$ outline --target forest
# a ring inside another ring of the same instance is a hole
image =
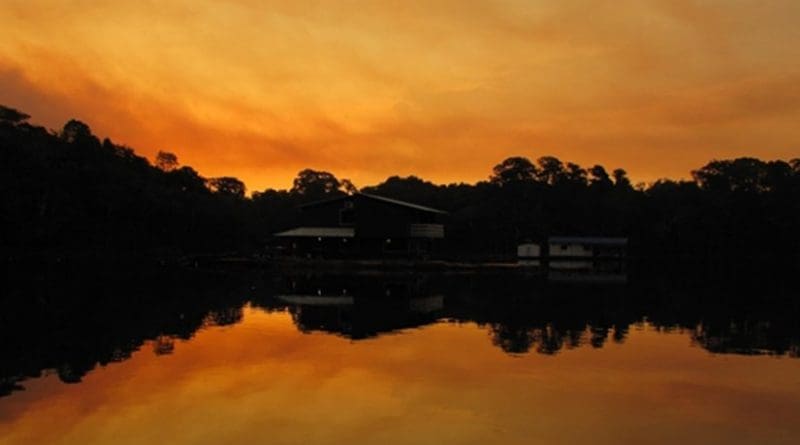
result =
[[[272,233],[293,226],[299,204],[361,191],[429,206],[448,211],[445,257],[468,259],[512,257],[519,242],[540,241],[553,235],[627,236],[631,257],[722,258],[799,263],[800,241],[800,160],[763,160],[748,158],[713,160],[691,172],[692,180],[660,180],[650,184],[632,184],[625,170],[597,165],[586,167],[551,156],[537,158],[510,157],[487,169],[487,179],[476,183],[436,184],[417,177],[392,176],[378,184],[359,187],[326,171],[301,170],[288,190],[269,189],[248,194],[244,182],[234,177],[205,178],[170,152],[160,152],[152,161],[138,155],[131,148],[95,136],[88,125],[73,118],[58,131],[31,124],[29,114],[0,105],[0,248],[7,260],[35,256],[93,255],[98,257],[127,255],[172,258],[184,255],[252,254],[262,252]]]

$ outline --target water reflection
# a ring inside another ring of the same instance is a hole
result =
[[[646,277],[627,284],[590,280],[557,280],[519,274],[434,274],[276,275],[261,271],[154,271],[96,272],[88,279],[69,271],[41,276],[9,274],[0,312],[0,396],[23,388],[25,380],[53,370],[63,383],[78,383],[97,366],[125,360],[151,339],[154,355],[180,354],[179,340],[188,338],[207,327],[235,325],[242,320],[245,305],[268,312],[288,312],[296,328],[303,333],[329,333],[355,341],[439,323],[473,323],[487,331],[490,343],[508,354],[555,354],[562,350],[581,347],[602,348],[609,342],[624,344],[632,327],[646,323],[659,330],[683,332],[693,344],[714,353],[761,354],[800,356],[800,328],[797,321],[800,310],[791,288],[760,282],[703,282]]]
[[[121,271],[97,269],[90,276],[71,270],[60,270],[31,274],[27,271],[8,274],[0,305],[0,355],[0,396],[22,388],[19,382],[27,378],[40,376],[46,370],[54,370],[63,383],[76,383],[97,366],[126,360],[148,340],[155,339],[154,353],[161,355],[173,353],[175,339],[189,339],[199,330],[210,325],[237,323],[241,318],[241,308],[246,300],[248,281],[239,274],[203,272],[149,270]]]
[[[389,275],[345,276],[323,276],[291,276],[278,279],[275,297],[260,301],[262,305],[272,308],[284,308],[289,311],[296,326],[303,332],[321,331],[339,335],[355,340],[373,337],[398,330],[422,326],[436,322],[440,318],[444,303],[444,296],[431,293],[425,276],[393,276]]]

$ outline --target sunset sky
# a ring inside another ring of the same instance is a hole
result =
[[[130,146],[149,159],[159,150],[171,151],[205,176],[234,175],[244,180],[250,190],[289,187],[297,171],[306,167],[331,171],[360,185],[374,184],[392,174],[415,175],[437,182],[485,180],[494,164],[509,156],[555,156],[587,166],[626,167],[634,181],[683,177],[710,159],[749,155],[768,159],[800,157],[800,0],[637,0],[371,1],[143,0],[126,2],[79,0],[1,0],[0,21],[0,103],[31,113],[34,122],[58,129],[72,116],[88,123],[96,134]]]

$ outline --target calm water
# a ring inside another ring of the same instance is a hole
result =
[[[442,275],[294,276],[249,272],[226,273],[197,271],[190,274],[133,273],[122,277],[76,278],[73,274],[13,279],[3,296],[2,361],[0,372],[0,444],[241,444],[264,443],[288,444],[597,443],[800,443],[800,343],[797,295],[791,286],[650,278],[623,283],[572,283],[512,275]]]

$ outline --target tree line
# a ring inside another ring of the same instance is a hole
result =
[[[349,180],[337,178],[333,173],[308,169],[299,172],[290,189],[255,191],[249,197],[244,183],[235,177],[205,178],[189,166],[181,165],[175,153],[161,152],[151,161],[136,154],[131,148],[95,136],[87,124],[73,119],[56,132],[29,123],[30,116],[13,108],[0,105],[0,244],[13,254],[91,251],[178,255],[194,253],[256,252],[264,247],[271,234],[297,223],[297,205],[360,191],[435,207],[449,212],[445,256],[465,258],[510,257],[520,241],[541,241],[553,235],[627,236],[633,256],[668,255],[752,259],[798,258],[800,237],[800,159],[764,161],[752,157],[713,161],[693,171],[691,180],[660,180],[651,184],[633,186],[624,169],[609,170],[599,164],[588,168],[547,155],[534,161],[524,157],[511,157],[494,166],[487,180],[474,183],[436,184],[417,177],[392,176],[378,184],[359,188]]]

